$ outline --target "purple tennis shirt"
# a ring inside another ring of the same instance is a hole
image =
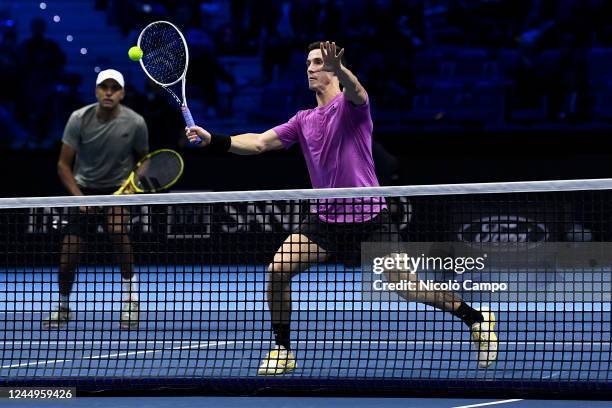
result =
[[[299,142],[309,171],[312,187],[319,188],[368,187],[379,186],[375,171],[372,155],[372,135],[373,125],[370,112],[369,98],[364,105],[355,106],[340,93],[334,99],[324,106],[300,111],[286,123],[273,129],[286,149]],[[365,198],[335,199],[319,200],[311,211],[318,214],[323,221],[333,223],[365,222],[376,216],[382,209],[386,208],[384,199],[377,197],[367,197]]]

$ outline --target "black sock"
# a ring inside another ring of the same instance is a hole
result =
[[[273,331],[275,336],[275,341],[276,345],[279,345],[285,347],[285,349],[290,350],[290,324],[279,323],[277,324],[272,324]]]
[[[75,279],[75,272],[73,271],[64,272],[60,271],[58,278],[58,283],[59,291],[60,295],[67,295],[69,296],[72,291],[72,289]]]
[[[481,312],[471,307],[464,302],[462,302],[459,308],[451,313],[459,318],[469,327],[476,323],[480,323],[484,321],[484,318]]]

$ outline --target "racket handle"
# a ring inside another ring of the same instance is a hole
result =
[[[181,111],[185,121],[186,125],[190,128],[196,125],[195,124],[195,123],[189,109],[186,105],[182,105],[181,107]],[[200,137],[197,137],[196,141],[190,143],[194,144],[198,144],[202,141]]]

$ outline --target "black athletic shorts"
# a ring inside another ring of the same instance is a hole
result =
[[[369,221],[356,223],[328,223],[321,220],[317,214],[311,214],[302,220],[294,232],[305,236],[327,252],[330,258],[342,262],[359,263],[361,258],[361,246],[363,242],[400,242],[400,237],[398,228],[386,209]]]
[[[64,234],[72,235],[85,236],[95,234],[98,226],[102,226],[106,231],[107,217],[107,213],[100,207],[89,207],[87,213],[80,212],[79,207],[71,207],[68,209],[67,222],[63,229]],[[79,187],[84,195],[112,195],[119,187],[115,187],[111,189],[94,189],[82,187]]]

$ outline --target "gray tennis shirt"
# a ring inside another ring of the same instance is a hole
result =
[[[143,117],[122,104],[117,117],[105,123],[101,122],[96,116],[97,102],[74,111],[71,115],[64,131],[62,142],[76,150],[77,156],[74,171],[76,182],[82,187],[98,189],[117,187],[125,180],[135,165],[135,156],[148,152],[148,131]]]

